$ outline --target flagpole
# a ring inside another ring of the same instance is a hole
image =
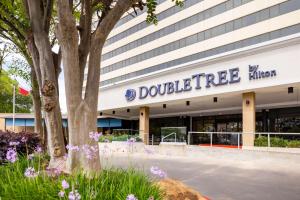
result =
[[[15,131],[15,85],[13,85],[13,131]]]

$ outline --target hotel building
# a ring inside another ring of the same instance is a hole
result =
[[[300,132],[300,107],[299,100],[300,78],[300,0],[185,0],[183,8],[176,7],[171,0],[158,0],[157,13],[158,25],[150,25],[145,22],[147,11],[139,11],[136,17],[132,10],[123,16],[110,34],[103,51],[101,66],[99,105],[99,115],[107,116],[122,120],[121,128],[127,128],[139,130],[140,135],[147,144],[153,135],[159,137],[163,129],[167,127],[181,127],[186,132],[191,131],[208,132],[240,132],[244,133],[242,141],[244,146],[253,146],[254,140],[254,132]]]

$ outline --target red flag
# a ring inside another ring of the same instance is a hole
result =
[[[26,96],[29,95],[29,91],[26,90],[26,89],[19,87],[19,94],[24,95],[22,96]]]

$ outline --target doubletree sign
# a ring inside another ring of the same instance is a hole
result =
[[[157,84],[149,86],[142,86],[138,88],[138,92],[134,89],[127,89],[125,95],[127,101],[132,101],[136,98],[137,94],[139,99],[145,99],[150,96],[151,97],[155,97],[158,95],[162,96],[171,94],[176,93],[182,93],[187,92],[193,90],[200,90],[204,87],[207,88],[223,86],[227,85],[236,84],[241,81],[240,72],[239,68],[233,68],[226,70],[222,70],[215,73],[203,73],[195,74],[189,77],[179,80]],[[249,80],[252,80],[266,78],[276,76],[276,70],[268,71],[259,71],[259,65],[249,65]],[[201,83],[204,81],[203,86]]]

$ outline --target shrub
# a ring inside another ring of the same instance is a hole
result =
[[[275,137],[270,137],[270,143],[271,147],[283,147],[296,148],[300,148],[300,141],[298,140],[289,140],[281,138]],[[264,147],[268,146],[268,137],[264,136],[259,136],[259,137],[255,139],[255,146],[259,146]]]
[[[284,139],[276,137],[271,137],[270,141],[271,143],[271,147],[287,147],[288,141]]]
[[[100,137],[99,142],[105,142],[110,141],[108,142],[117,141],[126,141],[132,137],[136,139],[137,142],[143,141],[140,138],[135,135],[129,135],[125,134],[123,135],[105,135]]]
[[[300,148],[300,141],[298,140],[292,140],[288,142],[288,147],[291,148]]]
[[[59,199],[58,194],[62,189],[62,180],[66,180],[69,185],[69,188],[64,190],[65,194],[62,199],[67,199],[68,195],[71,191],[73,187],[81,196],[81,200],[90,199],[121,200],[125,200],[128,195],[132,194],[139,199],[146,200],[151,196],[156,200],[161,200],[163,195],[158,186],[154,185],[148,177],[139,171],[116,169],[104,170],[98,175],[87,178],[83,173],[79,173],[71,175],[62,174],[56,177],[50,177],[45,174],[40,174],[33,178],[24,177],[24,173],[28,165],[28,161],[24,158],[20,158],[15,164],[10,163],[6,165],[0,166],[0,196],[3,200],[20,199],[40,200],[41,199]],[[37,169],[38,167],[38,158],[35,158],[30,165]]]
[[[281,138],[274,137],[270,137],[270,143],[271,147],[286,147],[287,145],[287,141]],[[255,139],[255,146],[268,146],[268,137],[264,136],[261,136]]]
[[[6,132],[0,131],[0,164],[2,164],[7,161],[6,160],[6,154],[9,148],[14,147],[15,147],[17,152],[24,155],[26,154],[26,151],[28,151],[28,154],[32,153],[36,147],[40,144],[40,139],[38,135],[38,134],[26,132],[21,132],[17,133],[8,131]],[[18,142],[19,144],[15,146],[14,145],[10,145],[10,142]],[[24,141],[24,139],[26,139],[26,143],[22,141]],[[27,149],[26,147],[27,144]]]
[[[260,136],[254,139],[256,140],[254,142],[255,146],[260,146],[261,147],[268,146],[268,140],[266,136]]]

